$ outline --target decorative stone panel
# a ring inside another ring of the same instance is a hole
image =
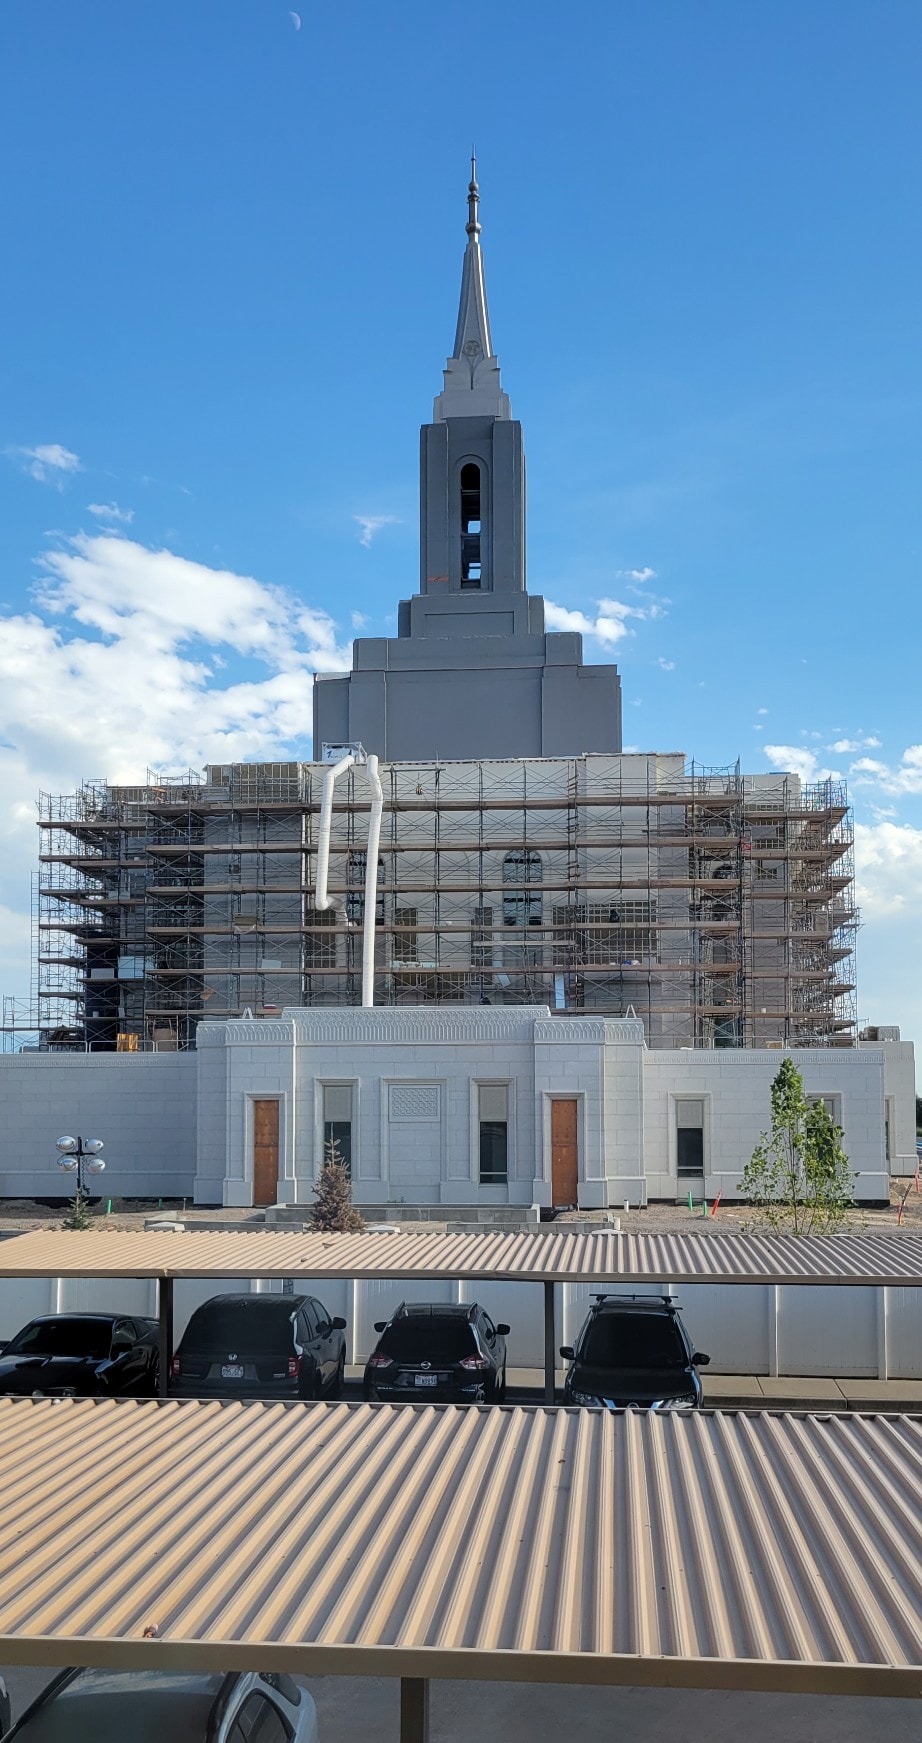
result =
[[[390,1123],[401,1123],[438,1122],[441,1117],[441,1093],[439,1085],[392,1084],[389,1088],[388,1115]]]

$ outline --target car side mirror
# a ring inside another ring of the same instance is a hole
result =
[[[709,1365],[711,1359],[709,1355],[702,1352],[695,1352],[692,1358],[692,1364],[699,1367]]]
[[[333,1318],[332,1323],[332,1330],[343,1331],[347,1328],[347,1322],[345,1318],[338,1316]]]
[[[496,1327],[497,1334],[504,1337],[509,1335],[511,1329],[509,1325],[504,1323],[499,1323]]]
[[[387,1322],[374,1322],[374,1328],[376,1332],[381,1333],[386,1329]]]
[[[575,1355],[574,1348],[571,1346],[561,1346],[559,1352],[560,1356],[568,1360],[575,1360]]]
[[[12,1713],[11,1702],[6,1683],[4,1678],[0,1675],[0,1737],[5,1736],[12,1726]]]

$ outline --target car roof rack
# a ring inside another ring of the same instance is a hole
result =
[[[593,1292],[593,1300],[599,1303],[614,1302],[624,1302],[656,1304],[665,1304],[676,1311],[681,1312],[682,1307],[673,1294],[652,1295],[648,1294],[599,1292]]]

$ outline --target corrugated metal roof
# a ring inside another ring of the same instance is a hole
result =
[[[7,1526],[0,1541],[0,1655],[5,1661],[280,1669],[301,1671],[922,1694],[922,1422],[904,1418],[711,1415],[677,1418],[560,1409],[4,1400],[0,1401],[0,1484]]]
[[[283,1232],[127,1232],[103,1229],[82,1232],[40,1231],[0,1243],[0,1276],[248,1277],[434,1278],[439,1277],[584,1282],[778,1282],[881,1285],[922,1284],[922,1238],[911,1234],[816,1237],[771,1236],[733,1232],[707,1234],[568,1234],[561,1231],[455,1234],[436,1232],[342,1235]]]

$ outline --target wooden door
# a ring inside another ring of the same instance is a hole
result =
[[[551,1132],[552,1204],[556,1208],[576,1206],[578,1199],[578,1124],[576,1099],[554,1099],[551,1103]]]
[[[279,1101],[275,1099],[259,1099],[253,1101],[253,1206],[274,1205],[277,1201],[279,1166]]]

